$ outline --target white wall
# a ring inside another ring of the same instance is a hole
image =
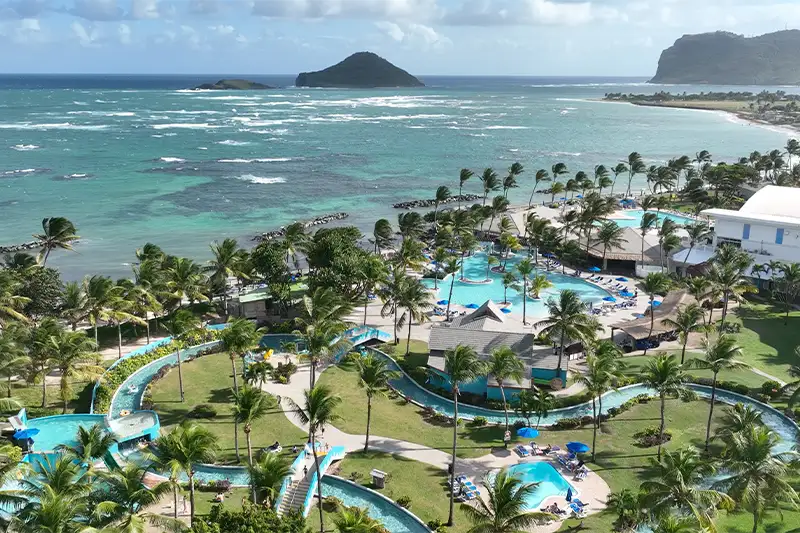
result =
[[[750,222],[749,239],[742,239],[745,222],[721,219],[717,219],[715,226],[715,246],[718,246],[719,237],[741,240],[741,247],[752,254],[756,263],[763,263],[772,260],[795,262],[800,262],[800,230],[790,227],[784,227],[783,240],[782,244],[776,244],[777,229],[781,226],[765,223],[761,224]]]

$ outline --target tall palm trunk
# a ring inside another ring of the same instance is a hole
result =
[[[660,462],[661,456],[662,444],[665,426],[665,396],[662,392],[660,395],[660,417],[659,436],[659,440],[657,457]]]
[[[150,344],[151,340],[150,331],[150,322],[146,311],[145,313],[145,317],[144,317],[146,328],[146,336],[147,344]]]
[[[531,195],[529,201],[528,208],[530,209],[532,205],[532,201],[534,196],[535,195],[538,184],[535,184]]]
[[[99,348],[98,333],[98,328],[96,323],[95,321],[95,325],[93,327],[94,333],[95,347]]]
[[[47,394],[46,383],[46,378],[47,374],[45,365],[41,365],[40,369],[42,374],[42,399],[41,406],[42,408],[46,407]]]
[[[498,380],[498,383],[500,390],[503,403],[505,422],[504,446],[507,450],[508,442],[505,438],[505,433],[508,433],[509,429],[509,425],[508,408],[505,395],[504,388],[502,385],[502,380]]]
[[[686,350],[686,346],[688,342],[688,333],[686,337],[686,338],[683,344],[682,343],[681,361],[681,365],[685,364],[684,363],[685,354]]]
[[[173,518],[177,520],[178,518],[178,489],[177,480],[171,478],[170,481],[173,486],[173,507],[174,505],[173,514]]]
[[[413,319],[409,312],[408,328],[407,339],[407,343],[405,355],[406,359],[408,357],[410,349],[410,342],[411,330]]]
[[[62,414],[66,414],[67,408],[67,402],[68,400],[66,392],[67,386],[66,373],[62,371],[62,375],[60,381],[60,390],[62,402]]]
[[[759,516],[758,509],[754,507],[753,514],[753,524],[752,533],[757,533],[759,522]]]
[[[245,424],[244,430],[246,438],[247,449],[248,457],[248,463],[250,468],[252,468],[253,464],[252,450],[251,437],[251,429],[252,431],[251,425]],[[251,484],[252,499],[254,503],[257,503],[257,498],[255,485]]]
[[[595,459],[596,437],[597,430],[599,423],[598,414],[596,410],[595,397],[593,394],[592,399],[593,423],[592,451],[592,460],[594,463]]]
[[[563,360],[565,345],[564,347],[565,341],[565,334],[562,330],[560,341],[560,345],[558,361],[558,365],[556,371],[556,377],[560,379],[562,370],[561,369]]]
[[[646,356],[649,345],[649,342],[652,336],[653,331],[654,327],[654,309],[653,305],[654,299],[654,295],[651,295],[650,300],[650,328],[646,344],[644,350],[643,355]]]
[[[523,277],[523,293],[522,297],[523,301],[523,325],[527,325],[526,316],[526,311],[527,289],[527,276]]]
[[[7,379],[7,398],[11,398],[12,396],[12,376],[8,374]]]
[[[183,384],[182,371],[182,363],[181,359],[182,359],[180,348],[177,348],[177,357],[178,375],[179,383],[180,401],[184,403],[185,397]]]
[[[322,497],[322,488],[321,490],[322,483],[321,474],[319,468],[319,462],[316,447],[316,439],[315,432],[311,432],[311,439],[313,458],[314,456],[315,469],[317,477],[317,490],[318,508],[320,523],[320,533],[324,533],[324,521],[322,505],[323,500]]]
[[[193,523],[195,515],[195,491],[194,476],[194,472],[190,466],[190,470],[188,474],[189,481],[190,495],[190,525]]]
[[[458,389],[457,385],[453,384],[454,417],[453,422],[453,436],[451,460],[450,485],[451,487],[455,486],[456,464],[455,466],[457,446],[457,433],[458,411]],[[447,525],[450,527],[454,525],[454,491],[450,491],[449,513]]]
[[[728,291],[723,291],[723,303],[722,316],[719,331],[724,331],[724,327],[727,314],[729,295]]]
[[[364,310],[363,325],[366,326],[367,320],[367,316],[369,299],[368,294],[364,305]]]
[[[705,443],[705,451],[708,452],[709,447],[710,435],[710,431],[713,414],[716,391],[717,377],[717,372],[714,372],[712,380],[712,390],[710,402],[710,406],[709,413],[707,421],[706,436]]]
[[[398,325],[397,327],[398,319],[398,313],[399,309],[397,305],[395,305],[394,314],[394,342],[395,346],[399,344],[398,331]]]
[[[121,359],[122,338],[121,331],[121,322],[117,322],[118,338],[118,359]]]
[[[372,396],[371,394],[367,394],[368,403],[367,408],[367,419],[365,441],[364,452],[367,452],[369,447],[370,428],[371,422],[371,410]]]
[[[451,281],[449,293],[445,320],[449,321],[450,302],[451,302],[454,285],[455,278],[455,274],[451,274]]]
[[[235,392],[238,394],[239,390],[238,386],[237,373],[235,362],[235,355],[231,353],[229,356],[230,358],[232,370],[232,374],[234,387]]]

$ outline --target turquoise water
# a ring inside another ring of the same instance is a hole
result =
[[[546,499],[553,496],[566,496],[568,489],[572,488],[573,496],[578,496],[578,491],[548,462],[537,461],[537,462],[517,464],[508,468],[508,473],[520,479],[525,484],[535,483],[539,484],[533,492],[526,499],[527,508],[531,510],[538,510],[542,502]]]
[[[263,336],[259,344],[261,347],[275,350],[276,352],[280,350],[282,343],[293,342],[297,343],[300,339],[300,336],[289,334],[269,334],[264,336]],[[298,349],[302,350],[302,346],[298,346]]]
[[[323,497],[333,496],[339,499],[347,506],[354,506],[366,509],[370,517],[381,522],[390,533],[430,533],[426,527],[407,512],[369,490],[360,486],[332,476],[323,476],[322,491]]]
[[[738,403],[751,406],[761,412],[764,424],[781,437],[781,441],[776,449],[779,453],[790,450],[795,442],[800,438],[800,428],[783,414],[771,407],[746,396],[727,391],[717,390],[716,402],[732,405]],[[452,401],[426,390],[407,376],[393,359],[374,348],[373,352],[382,355],[388,359],[393,370],[401,371],[401,377],[391,381],[392,387],[402,395],[420,405],[432,408],[439,412],[452,417],[454,413],[454,406]],[[653,391],[640,383],[603,394],[603,413],[607,413],[608,409],[619,406],[629,400],[642,394],[653,395]],[[592,403],[588,402],[574,406],[553,410],[546,416],[541,418],[541,425],[546,426],[552,425],[562,418],[573,418],[592,415]],[[504,422],[504,412],[459,403],[459,416],[469,420],[479,416],[486,418],[489,423],[500,424]],[[711,388],[690,383],[689,387],[701,398],[706,399],[710,398]],[[528,421],[509,411],[509,421],[513,423],[517,421]],[[532,418],[531,423],[536,423],[536,418]]]
[[[529,317],[546,315],[545,303],[549,297],[557,295],[561,290],[570,289],[576,291],[584,302],[598,304],[602,302],[602,298],[611,295],[605,290],[578,278],[553,271],[548,272],[542,267],[538,273],[544,273],[555,287],[542,291],[539,301],[528,297],[526,305],[526,313]],[[454,284],[451,302],[463,305],[473,303],[480,305],[490,299],[497,303],[504,302],[504,289],[502,283],[502,274],[489,271],[490,284],[473,284],[461,282],[459,273]],[[464,277],[471,280],[486,280],[486,253],[480,252],[464,259]],[[522,293],[509,288],[505,294],[511,305],[511,313],[522,314]],[[450,276],[439,282],[439,290],[437,299],[448,299],[450,287]],[[511,257],[506,266],[506,271],[513,272],[515,265],[526,256],[522,253]],[[433,279],[424,279],[424,283],[431,288],[435,285]]]
[[[624,210],[623,213],[631,219],[610,219],[612,220],[622,227],[634,227],[638,228],[641,224],[641,220],[645,211],[642,210]],[[671,220],[680,226],[684,226],[688,224],[692,224],[695,221],[692,218],[668,213],[657,213],[659,222],[659,224],[666,219]]]
[[[39,84],[29,76],[23,84],[3,85],[0,125],[0,244],[31,239],[45,216],[66,216],[75,222],[82,238],[74,253],[54,252],[49,262],[63,269],[67,280],[98,272],[114,276],[129,275],[135,249],[150,241],[172,253],[203,259],[209,257],[209,242],[231,236],[246,240],[255,233],[325,212],[347,211],[351,222],[368,231],[380,216],[396,221],[392,202],[430,196],[443,183],[455,189],[460,168],[496,168],[499,173],[517,160],[527,168],[509,198],[516,203],[528,201],[536,169],[564,161],[572,175],[579,170],[590,172],[598,163],[611,166],[635,149],[652,165],[707,148],[717,162],[785,146],[788,135],[780,130],[748,125],[724,115],[698,111],[640,107],[594,101],[607,92],[652,92],[664,89],[638,80],[507,78],[425,78],[428,87],[418,89],[334,90],[289,88],[255,93],[179,91],[208,79],[160,79],[147,84],[121,79],[112,84],[82,83]],[[467,183],[463,192],[480,193],[480,184],[475,177]],[[635,177],[633,190],[644,188],[644,175]],[[685,86],[686,91],[713,89]],[[622,176],[614,190],[624,187]]]
[[[40,429],[40,433],[34,437],[34,448],[36,452],[54,451],[58,445],[76,445],[75,437],[80,426],[88,429],[97,424],[104,426],[105,415],[75,414],[77,415],[61,415],[28,419],[27,427]]]

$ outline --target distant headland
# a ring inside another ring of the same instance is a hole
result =
[[[716,32],[682,36],[670,47],[663,51],[659,60],[657,72],[649,83],[678,84],[759,85],[800,85],[800,30],[786,30],[749,38],[728,32]]]
[[[275,87],[243,79],[223,79],[213,83],[206,83],[195,87],[195,90],[262,90],[275,89]]]
[[[298,75],[295,83],[297,87],[354,88],[424,87],[424,85],[420,80],[381,57],[371,52],[359,52],[348,57],[339,63],[320,71],[310,72],[304,72]]]

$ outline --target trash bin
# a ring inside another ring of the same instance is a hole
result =
[[[373,486],[379,489],[383,489],[385,486],[385,480],[387,475],[385,472],[375,469],[374,468],[371,472]]]

